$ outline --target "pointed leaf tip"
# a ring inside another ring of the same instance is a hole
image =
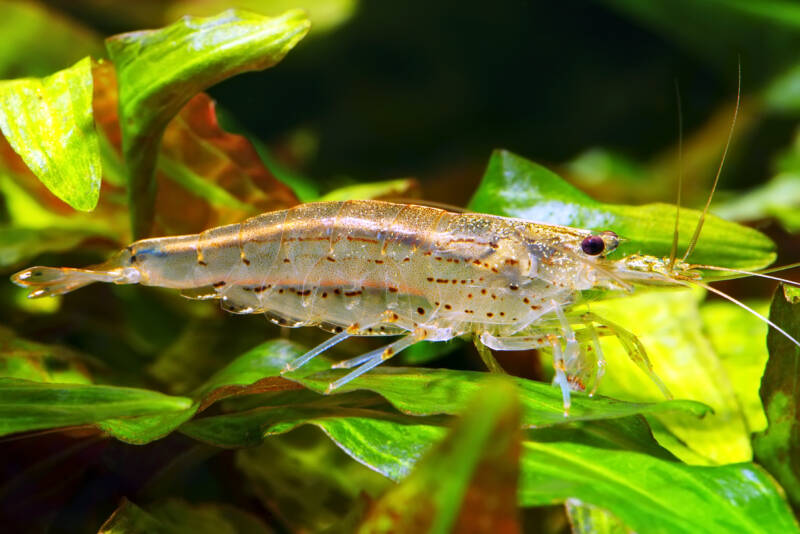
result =
[[[13,149],[43,184],[59,198],[77,210],[90,211],[96,206],[99,196],[101,177],[101,165],[99,139],[95,130],[92,105],[93,83],[90,58],[86,57],[74,65],[44,78],[27,78],[0,82],[0,129]]]

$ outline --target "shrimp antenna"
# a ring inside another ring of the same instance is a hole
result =
[[[757,317],[776,330],[795,345],[800,347],[800,342],[776,324],[769,319],[733,297],[719,290],[699,281],[693,281],[691,282],[726,299]]]
[[[683,123],[681,99],[679,85],[676,77],[674,83],[676,98],[678,121],[678,176],[675,223],[672,244],[669,259],[668,270],[672,272],[676,258],[679,239],[679,223],[682,191],[683,169],[682,155],[683,133]]]
[[[714,278],[713,282],[741,278],[748,276],[753,276],[761,278],[768,279],[784,283],[788,285],[796,286],[800,287],[800,282],[798,282],[766,274],[766,271],[761,272],[755,271],[749,271],[732,268],[721,267],[705,265],[692,264],[690,268],[696,268],[700,269],[727,272],[739,273],[739,275],[727,277]]]
[[[708,198],[700,217],[688,247],[682,259],[684,262],[693,251],[699,238],[703,225],[720,178],[723,166],[731,143],[736,122],[740,106],[741,96],[741,59],[739,59],[738,66],[738,82],[736,104],[728,136],[722,157]]]

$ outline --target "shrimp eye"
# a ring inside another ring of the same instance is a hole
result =
[[[581,248],[585,254],[593,256],[599,255],[604,251],[605,247],[605,241],[601,236],[597,235],[593,235],[586,238],[581,242]]]

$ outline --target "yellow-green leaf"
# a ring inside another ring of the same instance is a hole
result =
[[[90,212],[98,202],[101,177],[100,147],[94,124],[92,105],[93,88],[90,58],[86,57],[71,67],[44,78],[28,78],[0,82],[0,130],[31,171],[57,196],[76,209]]]

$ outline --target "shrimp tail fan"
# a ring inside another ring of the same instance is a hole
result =
[[[11,278],[12,282],[19,286],[32,289],[27,298],[36,298],[60,295],[73,291],[95,282],[130,283],[136,281],[131,279],[131,274],[118,269],[111,270],[64,268],[35,266],[14,274]]]

